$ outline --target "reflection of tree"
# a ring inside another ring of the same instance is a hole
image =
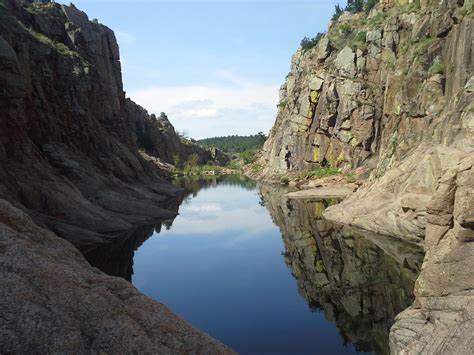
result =
[[[180,178],[175,180],[174,183],[179,186],[185,189],[187,196],[191,195],[196,198],[198,191],[204,190],[218,186],[233,186],[242,188],[249,191],[256,189],[257,183],[253,180],[241,175],[226,175],[224,176],[201,176]]]
[[[324,312],[327,319],[335,322],[344,340],[353,343],[358,351],[374,351],[378,353],[388,353],[388,332],[395,316],[413,302],[413,288],[422,258],[422,251],[416,246],[407,244],[393,238],[376,235],[331,223],[322,218],[322,213],[328,204],[338,203],[330,200],[320,201],[294,200],[287,199],[283,193],[267,186],[261,186],[261,192],[274,221],[281,229],[285,246],[284,259],[297,281],[300,292],[312,310]]]

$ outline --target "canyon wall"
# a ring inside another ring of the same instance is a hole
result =
[[[422,1],[418,2],[382,1],[369,12],[345,13],[330,23],[328,31],[311,48],[299,49],[292,59],[291,71],[281,89],[278,117],[263,150],[261,179],[272,179],[279,176],[299,176],[305,172],[322,167],[338,168],[345,172],[351,171],[366,181],[360,189],[340,204],[328,208],[323,214],[326,218],[425,246],[426,256],[415,289],[416,299],[411,308],[400,315],[391,333],[391,350],[395,353],[472,352],[473,312],[474,280],[465,270],[472,270],[474,256],[472,213],[474,209],[473,157],[474,153],[474,20],[471,0]]]
[[[143,158],[140,150],[148,150],[143,141],[153,145],[155,158],[166,160],[168,155],[181,154],[182,146],[178,142],[176,151],[160,142],[167,133],[167,139],[180,141],[169,122],[160,134],[150,134],[156,123],[145,111],[136,116],[131,112],[139,107],[126,99],[122,84],[119,48],[113,32],[74,7],[51,3],[33,5],[31,0],[0,0],[0,268],[2,276],[0,283],[0,349],[8,353],[27,352],[90,352],[122,353],[133,351],[141,353],[231,353],[229,349],[186,323],[162,305],[141,295],[129,282],[103,274],[90,266],[74,246],[85,252],[127,237],[137,225],[152,224],[175,218],[182,190],[165,180],[161,169]],[[194,154],[192,147],[185,152]]]
[[[200,163],[225,163],[227,159],[217,152],[209,152],[190,142],[181,139],[168,121],[159,120],[125,97],[122,85],[119,49],[113,31],[94,21],[89,21],[87,15],[73,6],[50,4],[35,6],[26,1],[2,1],[0,16],[0,109],[0,157],[1,169],[0,196],[31,214],[35,220],[83,249],[108,241],[109,235],[131,228],[133,224],[148,222],[153,219],[173,217],[177,213],[167,208],[166,203],[180,191],[162,179],[163,174],[154,166],[143,159],[138,150],[144,151],[155,158],[171,163],[174,156],[178,155],[184,163],[191,154],[198,154]]]
[[[275,124],[264,147],[263,177],[297,174],[322,166],[329,166],[346,170],[361,167],[374,169],[373,178],[381,177],[396,161],[401,160],[422,142],[453,146],[465,151],[472,147],[472,120],[471,103],[473,84],[470,80],[473,68],[472,53],[473,23],[471,3],[454,1],[425,2],[420,7],[415,4],[400,5],[396,3],[379,4],[368,14],[361,12],[353,14],[345,12],[336,20],[330,23],[328,30],[312,48],[299,49],[292,59],[290,72],[280,90],[279,110]]]

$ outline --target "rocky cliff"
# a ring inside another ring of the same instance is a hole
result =
[[[277,119],[264,148],[264,177],[303,172],[321,166],[328,166],[349,169],[364,167],[374,169],[373,178],[381,177],[394,163],[410,154],[421,142],[448,145],[466,151],[472,146],[472,72],[472,43],[473,31],[472,5],[470,1],[423,1],[419,4],[400,5],[394,1],[379,4],[368,14],[361,12],[353,14],[345,12],[329,25],[329,30],[312,47],[298,50],[292,59],[290,72],[280,90],[280,99]]]
[[[474,208],[472,157],[474,153],[474,21],[471,1],[439,1],[423,0],[418,2],[382,1],[369,12],[344,13],[330,24],[328,30],[312,48],[301,49],[293,56],[291,70],[281,90],[278,117],[264,148],[262,179],[282,175],[295,175],[320,167],[331,167],[355,171],[359,176],[367,178],[364,186],[339,205],[330,207],[324,214],[327,218],[424,245],[426,250],[426,258],[414,292],[417,297],[412,309],[401,316],[392,333],[392,352],[398,352],[404,349],[431,353],[438,351],[472,351],[474,345],[466,333],[474,331],[470,319],[473,309],[474,281],[459,269],[473,269],[474,246],[469,242],[474,236],[471,212]],[[457,300],[457,306],[448,306],[453,299]],[[408,327],[409,322],[414,322],[420,326]],[[450,279],[445,283],[438,280]]]
[[[123,237],[137,225],[173,218],[176,214],[176,200],[183,191],[166,181],[157,167],[143,159],[139,151],[143,144],[143,132],[136,132],[136,126],[150,124],[148,114],[133,118],[122,88],[119,49],[113,32],[74,7],[51,3],[33,6],[31,0],[0,0],[0,268],[2,275],[0,290],[0,350],[8,352],[68,352],[75,351],[112,352],[228,352],[226,348],[190,326],[159,304],[142,296],[128,283],[105,275],[91,268],[70,242],[84,252]]]
[[[141,157],[138,150],[144,150],[152,156],[168,163],[177,155],[184,161],[195,152],[202,163],[209,162],[225,163],[226,157],[216,152],[209,152],[192,143],[180,139],[167,119],[157,120],[143,109],[125,97],[122,86],[119,50],[113,31],[102,25],[88,20],[87,15],[74,7],[55,4],[35,6],[25,1],[2,1],[0,16],[0,81],[2,90],[0,98],[0,160],[2,164],[0,196],[32,214],[36,220],[83,249],[107,241],[109,234],[128,229],[135,223],[143,223],[158,218],[170,218],[176,214],[165,207],[165,203],[179,191],[160,178],[160,172]]]
[[[158,159],[162,162],[174,165],[178,163],[183,164],[192,158],[193,154],[196,158],[195,163],[201,165],[206,164],[224,166],[230,162],[230,156],[216,148],[205,148],[178,134],[164,113],[157,117],[153,114],[150,116],[146,110],[128,98],[126,104],[127,115],[131,122],[133,130],[137,139],[137,144],[147,155]]]

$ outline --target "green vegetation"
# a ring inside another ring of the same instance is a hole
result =
[[[432,64],[428,71],[428,74],[431,76],[437,74],[444,74],[445,72],[445,67],[443,63],[441,62],[437,62],[433,64]]]
[[[368,26],[372,28],[379,27],[389,16],[388,12],[379,12],[374,16],[369,19],[368,20],[367,22]]]
[[[365,4],[364,5],[364,9],[367,13],[371,11],[374,6],[380,1],[378,0],[367,0]]]
[[[283,108],[285,107],[287,103],[286,100],[284,100],[280,101],[277,105],[277,108]]]
[[[290,181],[290,179],[288,177],[284,176],[280,178],[280,183],[283,185],[288,185]]]
[[[312,48],[316,46],[320,40],[324,35],[324,33],[319,33],[321,32],[317,33],[315,37],[311,39],[307,37],[304,37],[301,42],[300,45],[303,50],[307,50]]]
[[[348,0],[347,3],[345,10],[354,13],[359,12],[363,10],[365,1],[363,0]]]
[[[240,153],[240,156],[243,160],[245,164],[251,164],[255,162],[258,158],[257,150],[251,149],[250,149]]]
[[[32,36],[38,41],[44,44],[49,46],[55,50],[59,53],[66,56],[73,57],[79,57],[79,54],[73,51],[67,47],[67,46],[60,42],[51,39],[45,35],[41,33],[37,32],[31,28],[29,28],[25,27],[20,21],[20,23],[28,33]]]
[[[332,21],[336,21],[342,14],[344,11],[338,3],[336,6],[335,4],[335,11],[332,17]]]
[[[356,182],[357,179],[356,178],[354,174],[355,173],[350,172],[348,173],[345,174],[345,175],[347,182],[352,183]]]
[[[90,69],[90,65],[88,61],[84,58],[77,52],[71,49],[63,43],[50,38],[42,33],[36,31],[30,27],[26,27],[21,21],[18,21],[18,25],[24,30],[31,35],[34,39],[43,44],[49,47],[61,55],[72,59],[76,61],[76,65],[73,66],[72,73],[76,78],[83,74],[88,74]]]
[[[238,171],[242,170],[242,166],[240,162],[237,160],[233,160],[227,165],[227,169],[228,168],[232,170],[236,170]]]
[[[208,147],[214,147],[228,153],[241,153],[245,151],[252,150],[256,150],[261,148],[267,137],[261,132],[255,135],[241,136],[235,135],[223,137],[216,137],[197,140],[196,143],[201,146]]]
[[[345,10],[346,11],[353,13],[364,11],[368,13],[379,1],[380,0],[348,0],[347,3],[346,7],[343,9],[338,3],[335,7],[335,11],[332,17],[333,21],[337,20],[342,14]]]
[[[436,42],[440,39],[438,39],[433,37],[426,37],[419,40],[414,45],[414,55],[416,56],[420,56],[425,57],[428,49],[430,47]]]
[[[251,165],[251,169],[254,174],[258,174],[259,173],[263,170],[263,166],[260,164],[258,163],[254,163]]]
[[[305,178],[306,177],[323,177],[339,175],[342,174],[340,170],[336,168],[326,167],[320,167],[315,170],[304,173]]]
[[[325,271],[325,268],[323,260],[317,260],[315,263],[315,269],[317,273],[321,273]]]
[[[361,42],[365,43],[366,41],[366,32],[364,31],[359,31],[355,37],[354,36],[354,41],[357,42]]]
[[[176,169],[181,169],[182,167],[181,159],[179,154],[175,154],[173,157],[173,165],[174,165]]]

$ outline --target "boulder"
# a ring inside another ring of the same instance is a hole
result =
[[[355,74],[355,54],[350,47],[346,46],[339,52],[336,58],[334,63],[336,67],[339,71],[342,76],[346,76],[353,77]]]

